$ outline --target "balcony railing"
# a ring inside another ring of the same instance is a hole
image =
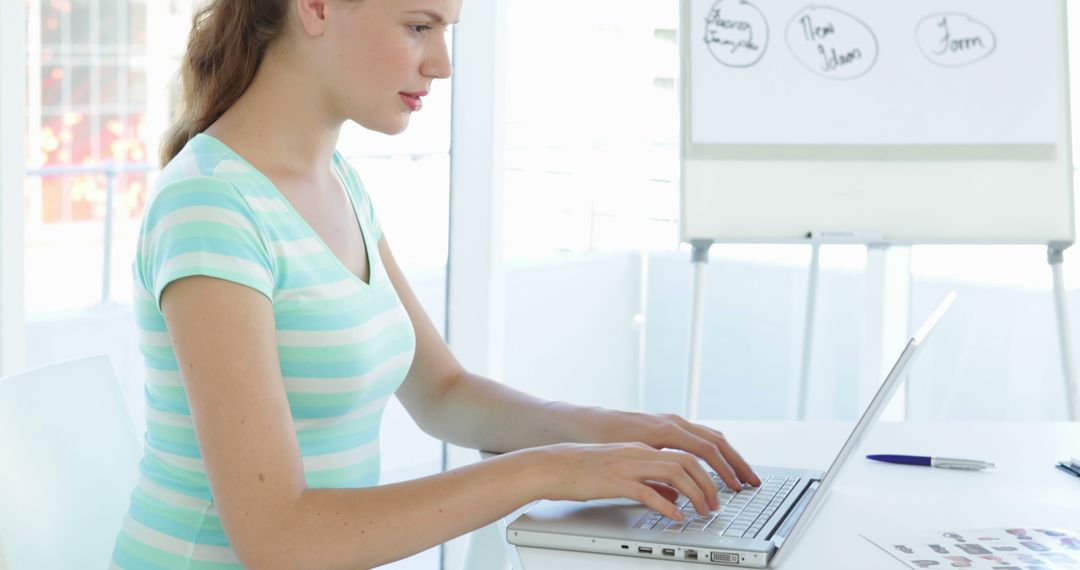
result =
[[[106,182],[106,192],[104,225],[103,266],[101,304],[108,304],[111,299],[111,275],[114,209],[114,198],[116,191],[117,177],[126,174],[143,174],[156,171],[158,166],[147,163],[108,162],[95,165],[52,165],[28,170],[26,175],[44,178],[93,175],[104,175]]]

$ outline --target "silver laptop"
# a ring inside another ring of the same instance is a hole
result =
[[[950,292],[935,311],[909,341],[827,472],[793,468],[753,467],[763,482],[760,487],[744,487],[739,493],[729,489],[714,475],[720,489],[720,510],[705,516],[698,515],[686,498],[680,495],[678,501],[686,518],[682,521],[673,521],[639,503],[625,500],[571,501],[540,501],[507,527],[507,541],[516,545],[760,568],[778,563],[809,524],[841,470],[892,396],[921,345],[955,299],[955,293]]]

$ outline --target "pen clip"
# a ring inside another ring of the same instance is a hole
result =
[[[966,470],[979,470],[996,467],[995,463],[976,460],[965,459],[940,457],[932,459],[932,467]]]

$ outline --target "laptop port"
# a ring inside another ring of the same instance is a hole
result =
[[[651,547],[647,547],[641,546],[643,547],[638,547],[638,552],[644,554],[652,554],[653,550]]]
[[[688,549],[685,552],[685,558],[689,560],[697,560],[698,558],[698,554],[696,550]]]
[[[717,552],[711,552],[711,561],[714,562],[726,563],[731,564],[735,564],[739,563],[739,558],[738,554],[733,553]]]
[[[674,557],[675,553],[675,549],[671,548],[663,548],[661,553],[665,556],[670,556]]]

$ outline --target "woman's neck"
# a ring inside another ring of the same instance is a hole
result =
[[[207,129],[206,133],[221,140],[265,174],[290,178],[314,176],[319,177],[330,172],[333,151],[336,145],[342,122],[340,118],[330,116],[328,103],[321,98],[317,77],[282,50],[267,51],[253,81],[238,101]]]

